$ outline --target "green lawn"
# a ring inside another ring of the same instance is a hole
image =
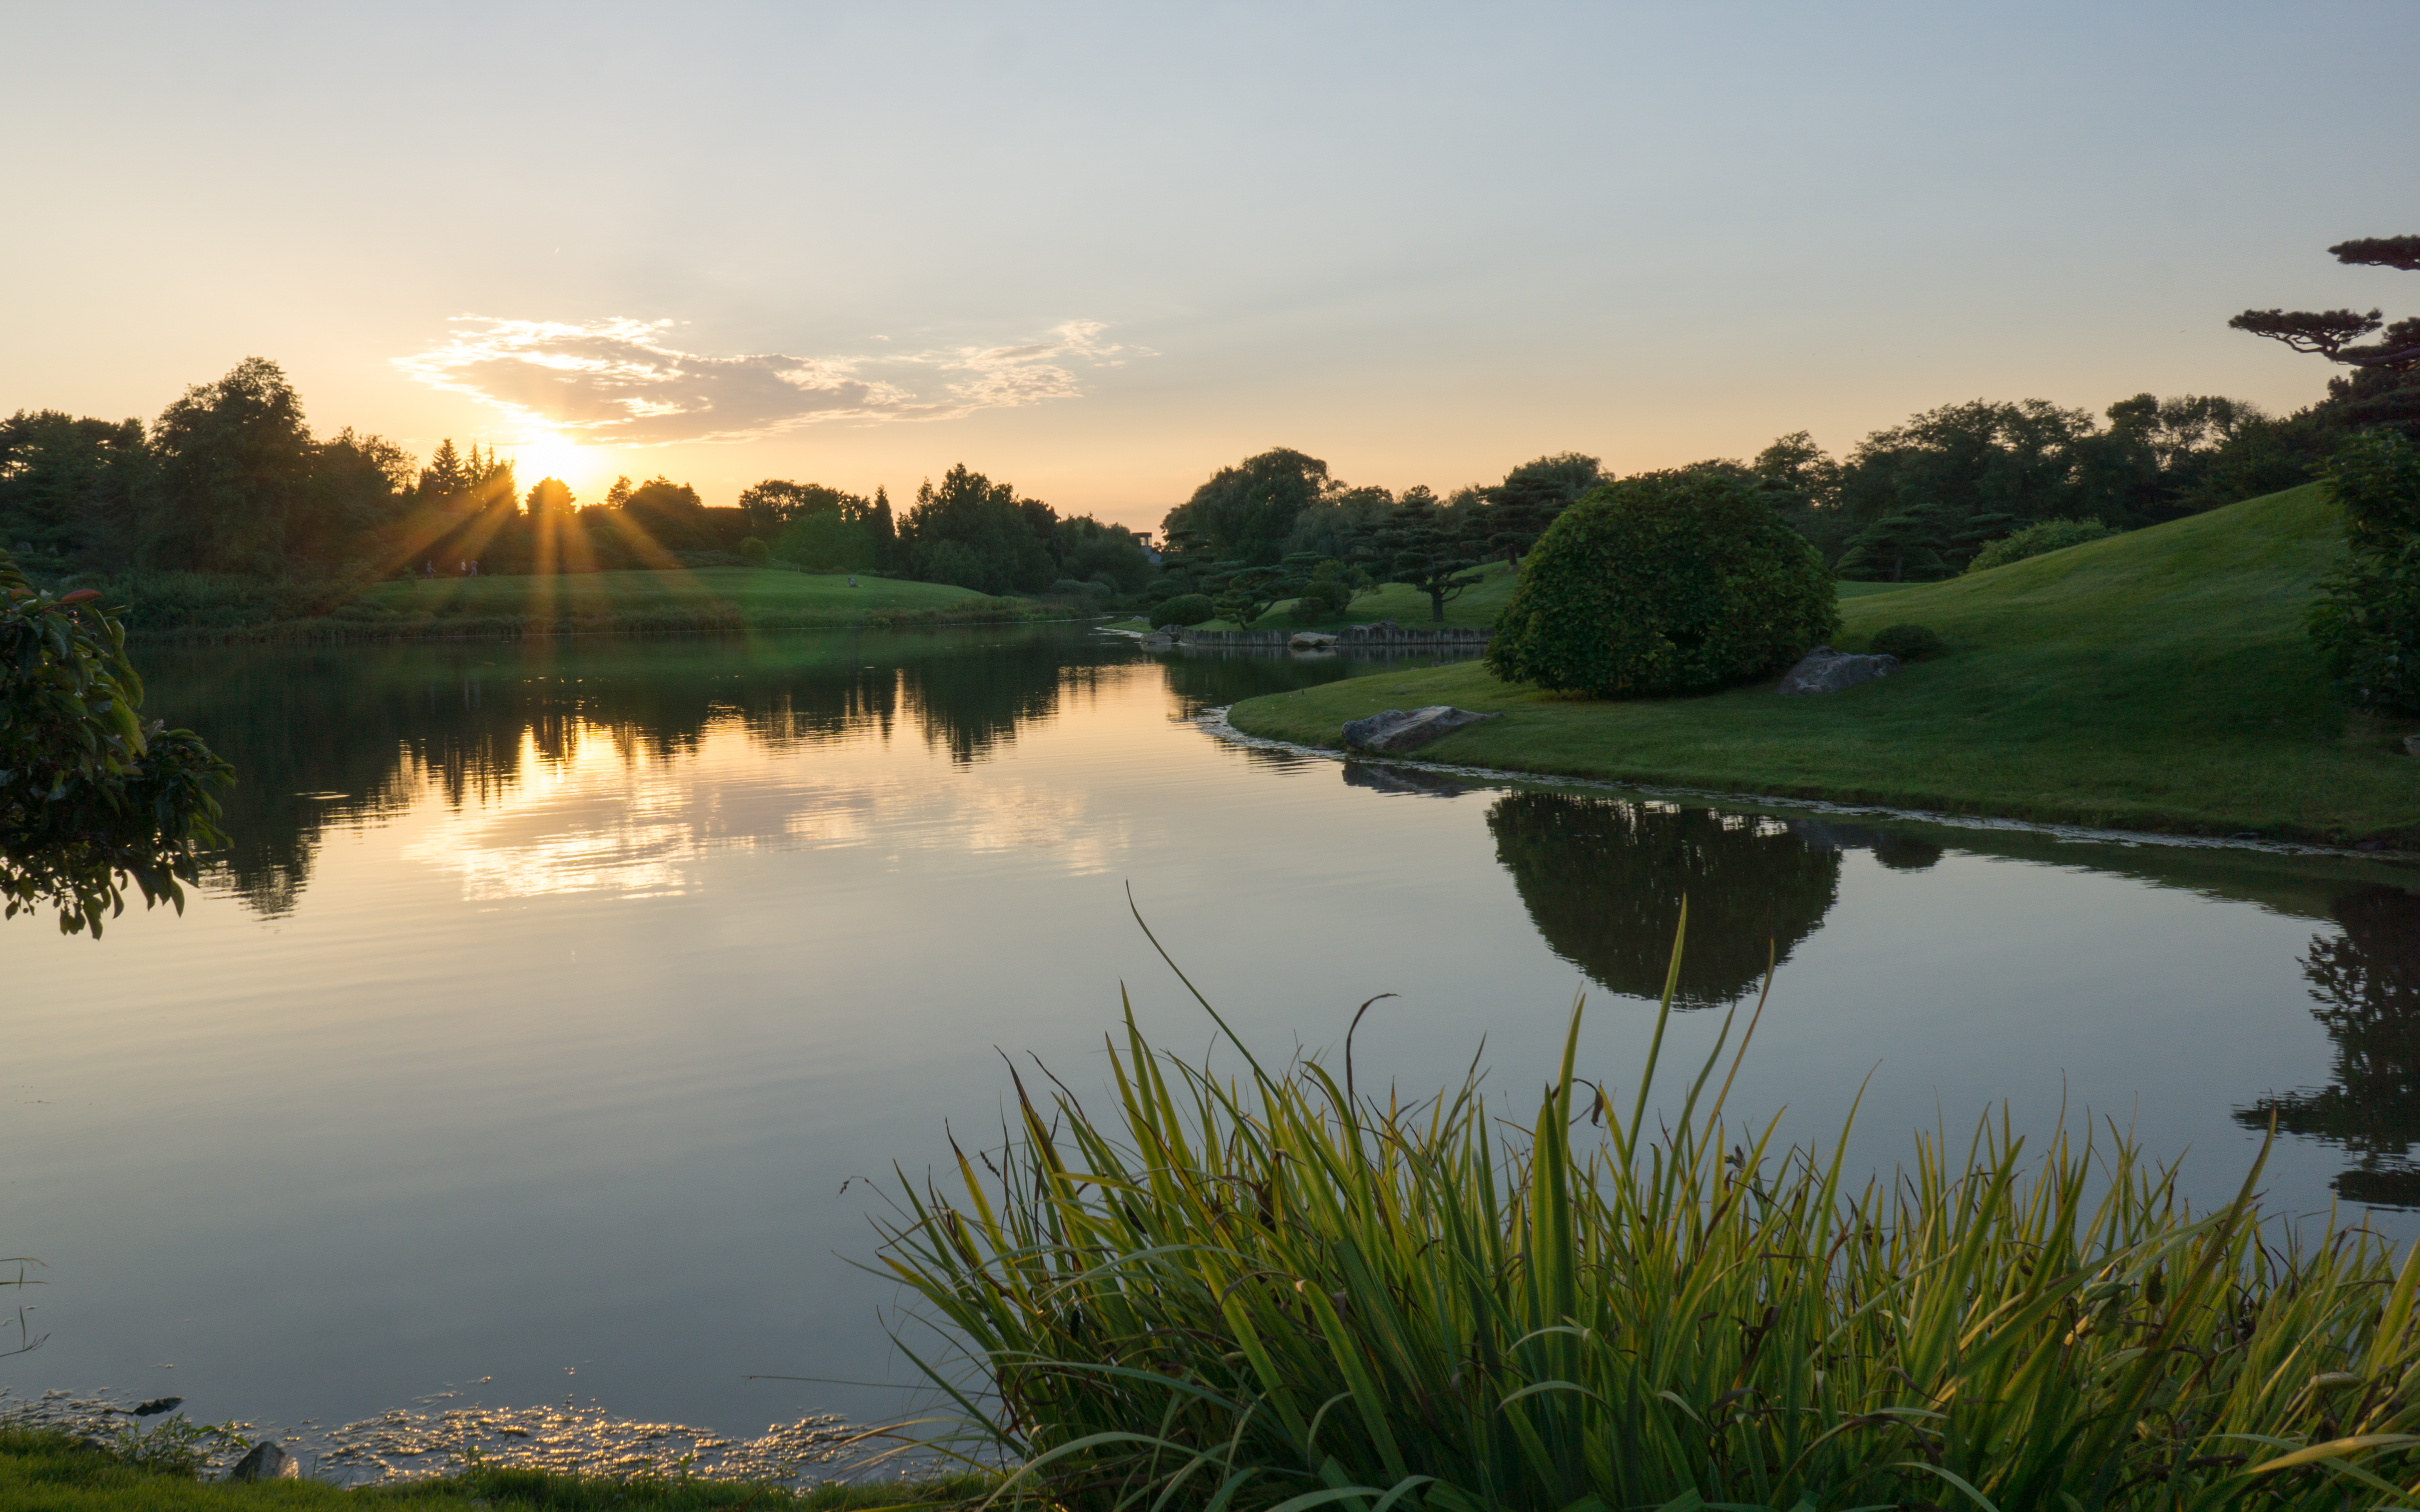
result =
[[[2335,512],[2308,486],[1937,584],[1854,585],[1843,594],[1843,648],[1857,649],[1876,628],[1907,621],[1930,625],[1947,640],[1950,655],[1837,695],[1782,700],[1765,684],[1698,699],[1597,702],[1497,683],[1477,663],[1358,678],[1238,703],[1233,721],[1248,733],[1335,747],[1343,720],[1391,707],[1449,703],[1509,716],[1445,738],[1420,754],[1443,762],[1784,796],[1808,796],[2116,826],[2345,840],[2391,836],[2420,844],[2420,763],[2400,753],[2399,737],[2420,726],[2350,713],[2331,687],[2304,631],[2316,579],[2342,555]]]
[[[392,1508],[468,1511],[482,1508],[545,1508],[559,1512],[726,1512],[749,1506],[803,1512],[867,1512],[906,1506],[927,1510],[970,1506],[992,1489],[992,1482],[973,1475],[924,1482],[830,1485],[799,1492],[781,1487],[674,1478],[607,1479],[515,1469],[485,1470],[447,1478],[347,1490],[305,1478],[231,1486],[132,1465],[55,1433],[0,1427],[0,1512],[335,1512]]]
[[[1402,584],[1386,584],[1358,594],[1344,612],[1326,615],[1295,613],[1295,600],[1281,601],[1250,626],[1260,630],[1328,629],[1391,619],[1407,627],[1435,625],[1428,595]],[[1446,604],[1444,625],[1483,628],[1490,625],[1510,598],[1516,579],[1512,568],[1498,562],[1483,565],[1484,579]],[[1238,628],[1225,620],[1212,620],[1194,628],[1210,632]],[[1145,621],[1140,618],[1118,622],[1120,628],[1149,628]]]
[[[376,584],[356,601],[399,616],[584,618],[700,610],[736,611],[752,623],[841,624],[871,610],[930,611],[991,605],[995,601],[969,589],[861,575],[852,588],[846,576],[802,573],[769,568],[706,567],[692,569],[636,570],[551,576],[418,579]]]

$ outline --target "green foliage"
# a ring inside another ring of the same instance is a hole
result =
[[[1482,536],[1488,549],[1504,551],[1507,561],[1518,562],[1560,513],[1606,479],[1599,459],[1574,452],[1537,457],[1510,470],[1501,483],[1484,492],[1480,501],[1481,514],[1470,529]]]
[[[1446,604],[1483,579],[1478,568],[1485,540],[1437,505],[1422,489],[1420,498],[1409,498],[1357,549],[1378,581],[1404,584],[1429,596],[1432,621],[1444,623]]]
[[[878,551],[873,532],[866,520],[851,517],[839,508],[800,513],[781,527],[770,545],[771,554],[810,568],[826,571],[870,571],[877,565]]]
[[[1487,654],[1487,666],[1498,678],[1603,697],[1645,697],[1708,691],[1777,671],[1835,633],[1839,624],[1832,580],[1813,548],[1777,516],[1754,480],[1739,473],[1696,470],[1641,474],[1603,486],[1559,517],[1532,552]]]
[[[1984,571],[2052,551],[2108,537],[2117,533],[2099,519],[2058,519],[2042,520],[1990,541],[1967,563],[1966,573]]]
[[[769,562],[771,553],[766,542],[753,536],[741,539],[737,546],[737,554],[754,563],[764,564]]]
[[[62,571],[73,567],[100,568],[121,563],[130,558],[151,482],[153,459],[140,421],[113,423],[45,410],[21,411],[0,424],[0,548],[20,551],[23,565],[39,570]]]
[[[928,479],[899,525],[899,539],[913,576],[928,581],[946,582],[988,594],[1038,593],[1057,575],[1049,548],[1056,523],[1055,512],[1039,501],[1018,499],[1011,484],[996,484],[960,464],[952,467],[937,489]]]
[[[1185,536],[1214,558],[1236,558],[1258,564],[1277,562],[1300,513],[1325,500],[1336,489],[1326,462],[1291,449],[1278,448],[1220,470],[1164,519],[1163,533],[1172,544]]]
[[[141,719],[142,683],[125,655],[123,628],[90,589],[57,597],[31,586],[6,552],[0,552],[0,893],[8,918],[46,904],[57,912],[61,932],[101,933],[104,916],[123,912],[123,887],[131,880],[150,905],[165,898],[182,911],[182,883],[196,880],[196,849],[224,842],[215,791],[232,782],[232,772],[193,733]]]
[[[2341,447],[2322,480],[2327,494],[2342,510],[2350,560],[2324,581],[2311,614],[2311,633],[2334,675],[2360,703],[2420,715],[2420,445],[2381,428],[2357,434]]]
[[[1946,654],[1946,644],[1939,635],[1928,627],[1918,624],[1897,624],[1876,631],[1869,644],[1869,654],[1890,656],[1908,662],[1933,658]]]
[[[2121,535],[2090,550],[2055,553],[1991,573],[1841,597],[1841,644],[1862,645],[1874,629],[1911,619],[1936,628],[1956,649],[1955,677],[1914,676],[1823,699],[1779,699],[1759,684],[1707,698],[1590,702],[1497,681],[1475,662],[1365,676],[1235,704],[1229,717],[1252,735],[1335,747],[1342,722],[1388,709],[1444,703],[1509,717],[1457,732],[1437,746],[1443,760],[1528,772],[2206,835],[2246,831],[2338,845],[2373,838],[2405,848],[2420,834],[2412,762],[2348,711],[2306,628],[2315,586],[2344,562],[2342,514],[2309,486]]]
[[[1208,596],[1197,594],[1187,594],[1170,598],[1152,610],[1149,617],[1155,626],[1191,626],[1219,617],[1217,606]]]
[[[1123,525],[1102,522],[1087,514],[1058,520],[1052,544],[1062,578],[1105,581],[1118,594],[1140,593],[1151,580],[1153,567],[1140,537]]]
[[[2053,1134],[2036,1156],[1990,1118],[1963,1151],[1918,1134],[1912,1167],[1858,1181],[1838,1142],[1781,1150],[1770,1125],[1727,1118],[1726,1097],[1757,1021],[1733,1010],[1692,1079],[1654,1101],[1668,996],[1640,1069],[1584,1080],[1578,1008],[1530,1123],[1500,1121],[1474,1081],[1415,1101],[1357,1095],[1351,1056],[1269,1068],[1230,1033],[1247,1076],[1158,1056],[1128,1014],[1107,1118],[1063,1091],[1037,1103],[1022,1083],[1005,1146],[904,1194],[881,1257],[960,1357],[925,1369],[968,1412],[962,1452],[998,1454],[1034,1503],[1127,1509],[1391,1505],[1460,1512],[1490,1508],[1794,1508],[1961,1504],[2103,1512],[2216,1512],[2242,1505],[2315,1512],[2413,1496],[2420,1265],[2366,1229],[2262,1225],[2256,1162],[2234,1200],[2197,1215],[2179,1200],[2176,1177],[2121,1136]]]

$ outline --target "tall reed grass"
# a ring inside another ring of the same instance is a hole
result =
[[[1775,1125],[1742,1126],[1725,1103],[1763,1003],[1695,1070],[1668,1124],[1652,1112],[1671,979],[1645,1065],[1626,1099],[1580,1076],[1581,1005],[1575,1005],[1559,1066],[1525,1125],[1500,1123],[1474,1079],[1417,1103],[1356,1095],[1348,1031],[1342,1076],[1316,1058],[1266,1068],[1203,1001],[1249,1070],[1235,1079],[1155,1053],[1127,1008],[1123,1044],[1109,1043],[1116,1105],[1097,1118],[1063,1088],[1019,1097],[1003,1160],[959,1152],[954,1181],[907,1187],[881,1255],[945,1344],[908,1351],[955,1403],[946,1447],[1020,1467],[1004,1492],[1084,1508],[1606,1511],[1630,1508],[1987,1508],[1990,1512],[2412,1505],[2415,1269],[2359,1227],[2300,1233],[2257,1212],[2256,1163],[2233,1201],[2198,1215],[2130,1137],[2055,1133],[2034,1152],[2002,1118],[1983,1119],[1964,1148],[1919,1137],[1912,1164],[1885,1180],[1853,1178],[1844,1147],[1776,1149]]]

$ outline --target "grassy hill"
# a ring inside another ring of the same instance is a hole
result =
[[[1605,702],[1498,683],[1476,663],[1366,677],[1238,703],[1231,718],[1250,733],[1335,747],[1343,720],[1388,708],[1447,702],[1509,716],[1446,738],[1421,753],[1435,761],[1783,796],[1807,796],[2124,827],[2349,840],[2394,835],[2420,844],[2420,763],[2400,753],[2399,736],[2420,727],[2350,713],[2330,686],[2304,630],[2316,581],[2342,554],[2335,512],[2307,486],[1937,584],[1857,586],[1842,595],[1843,648],[1859,649],[1877,628],[1907,621],[1929,625],[1947,640],[1950,655],[1839,694],[1782,700],[1766,684],[1695,699]]]
[[[947,585],[863,576],[852,587],[846,576],[795,572],[776,568],[706,567],[676,570],[638,570],[561,575],[411,579],[377,584],[359,599],[395,612],[453,617],[500,615],[587,616],[726,606],[752,619],[763,616],[818,616],[840,622],[875,609],[923,610],[990,602],[984,594]]]
[[[417,579],[373,583],[331,605],[311,595],[240,580],[169,574],[105,588],[130,604],[129,627],[143,639],[336,640],[603,631],[714,631],[1034,617],[1038,611],[1030,601],[1003,600],[946,585],[861,576],[853,588],[846,577],[768,568],[718,566],[540,576]]]

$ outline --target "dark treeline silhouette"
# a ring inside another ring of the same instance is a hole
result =
[[[56,410],[21,411],[0,423],[0,543],[37,576],[192,574],[320,587],[245,594],[248,617],[299,617],[329,610],[363,580],[383,577],[536,574],[779,562],[817,570],[892,573],[985,591],[1105,600],[1139,591],[1152,569],[1143,540],[1123,527],[1057,511],[957,465],[896,521],[884,488],[868,498],[820,484],[767,478],[727,506],[710,504],[687,482],[618,478],[602,499],[583,500],[557,477],[523,483],[500,449],[442,440],[423,467],[398,444],[349,429],[318,439],[306,423],[301,399],[276,363],[256,357],[175,400],[151,423],[80,418]]]
[[[2334,1081],[2323,1089],[2272,1095],[2236,1111],[2236,1119],[2249,1129],[2265,1129],[2273,1116],[2281,1132],[2319,1139],[2346,1149],[2358,1161],[2331,1183],[2348,1200],[2395,1207],[2420,1207],[2420,1167],[2411,1157],[2420,1136],[2420,895],[2394,887],[2372,885],[2337,897],[2332,910],[2340,933],[2314,936],[2303,962],[2316,1017],[2335,1043]]]

